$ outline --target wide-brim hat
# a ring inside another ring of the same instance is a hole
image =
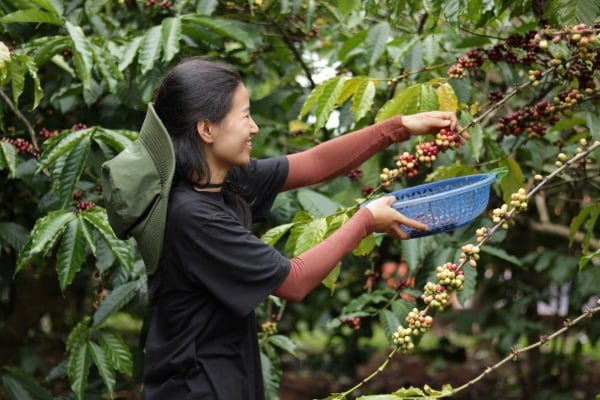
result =
[[[139,137],[114,158],[104,163],[102,167],[103,190],[108,220],[116,236],[121,239],[134,238],[144,263],[148,276],[156,272],[162,252],[169,194],[175,169],[175,156],[172,143],[167,131],[150,103],[141,129]]]

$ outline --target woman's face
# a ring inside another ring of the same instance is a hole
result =
[[[259,129],[250,114],[250,105],[248,92],[244,85],[240,83],[235,92],[232,101],[232,108],[222,121],[215,123],[210,122],[209,126],[212,142],[207,144],[206,148],[206,152],[211,168],[211,174],[228,171],[232,166],[245,165],[249,163],[252,146],[251,140],[257,134]]]

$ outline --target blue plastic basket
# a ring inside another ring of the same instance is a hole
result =
[[[496,174],[474,174],[416,186],[387,194],[395,196],[397,201],[393,203],[392,207],[406,216],[428,225],[428,231],[420,231],[403,225],[402,228],[413,238],[421,237],[453,230],[470,223],[484,211],[488,204],[491,184],[496,180]]]

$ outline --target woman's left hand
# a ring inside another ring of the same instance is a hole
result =
[[[458,120],[456,115],[454,112],[442,111],[431,111],[408,115],[403,115],[402,118],[403,128],[412,136],[438,133],[443,127],[452,131],[456,131],[458,127]],[[462,135],[467,139],[470,138],[466,132]]]

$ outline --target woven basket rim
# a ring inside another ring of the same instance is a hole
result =
[[[457,181],[461,181],[476,178],[480,178],[480,179],[472,183],[453,189],[413,199],[403,200],[398,200],[392,204],[392,207],[400,207],[405,208],[410,206],[417,205],[437,200],[441,198],[449,199],[451,197],[474,190],[480,187],[488,186],[496,180],[495,174],[485,173],[481,173],[451,178],[445,180],[433,182],[399,190],[387,195],[397,197],[397,194],[414,192],[420,190],[425,190],[430,187],[438,186],[441,184],[450,184]]]

